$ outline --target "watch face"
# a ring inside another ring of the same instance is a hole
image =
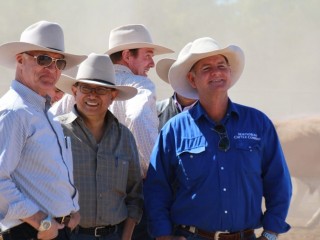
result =
[[[42,224],[43,229],[48,230],[51,226],[51,222],[49,221],[44,221]]]
[[[266,232],[265,233],[264,231],[263,236],[269,240],[277,240],[277,236],[273,234]]]
[[[51,225],[51,217],[47,217],[46,219],[42,220],[39,228],[39,231],[45,231],[50,229]]]

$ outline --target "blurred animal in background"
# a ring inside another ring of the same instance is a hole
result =
[[[288,220],[293,227],[315,228],[320,226],[320,116],[310,116],[278,121],[274,121],[274,124],[277,130],[292,178],[293,186],[293,194],[292,203],[289,211]]]

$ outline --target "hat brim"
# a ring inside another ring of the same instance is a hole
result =
[[[175,60],[175,59],[168,58],[164,58],[164,59],[159,60],[156,65],[156,71],[159,77],[165,82],[169,84],[169,82],[168,75],[170,67],[172,66]]]
[[[130,43],[116,46],[116,47],[111,48],[107,51],[104,53],[110,55],[114,53],[128,49],[148,48],[150,48],[154,49],[154,55],[158,55],[170,53],[173,53],[174,51],[168,48],[158,45],[145,42],[146,43]]]
[[[127,86],[117,86],[110,84],[98,82],[94,80],[86,79],[82,80],[78,80],[67,75],[63,74],[61,74],[61,78],[57,81],[56,86],[58,88],[64,92],[73,95],[72,88],[73,85],[78,82],[97,85],[116,89],[118,90],[118,94],[115,100],[120,101],[128,100],[129,99],[133,97],[137,94],[137,89],[133,87]]]
[[[16,66],[16,56],[17,54],[29,51],[43,51],[57,53],[62,54],[67,63],[65,69],[66,70],[75,66],[79,64],[88,57],[84,55],[77,55],[66,53],[61,51],[48,48],[37,45],[24,42],[10,42],[4,44],[0,46],[0,64],[6,67],[11,68],[15,68]]]
[[[192,87],[188,82],[187,75],[190,70],[195,63],[200,60],[204,58],[216,55],[224,55],[228,59],[231,69],[231,87],[237,82],[241,75],[243,71],[245,62],[244,58],[244,54],[242,50],[238,46],[231,45],[226,48],[208,52],[204,53],[192,53],[188,56],[180,60],[174,62],[169,70],[168,79],[169,77],[169,82],[174,90],[179,94],[185,97],[195,99],[199,99],[197,90]]]

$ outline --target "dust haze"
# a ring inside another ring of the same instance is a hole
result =
[[[176,57],[181,48],[187,43],[197,38],[208,36],[217,40],[221,47],[233,44],[240,46],[245,52],[246,64],[244,72],[240,79],[230,91],[230,96],[233,101],[258,108],[264,112],[273,120],[279,120],[310,115],[317,116],[320,112],[319,96],[320,90],[320,13],[320,1],[316,0],[198,0],[120,0],[116,1],[104,0],[64,0],[56,1],[34,0],[10,0],[0,2],[0,44],[11,41],[19,41],[21,32],[30,25],[39,20],[46,20],[59,23],[64,28],[66,51],[74,54],[104,53],[108,48],[108,38],[110,30],[123,24],[142,23],[150,30],[154,42],[173,49],[177,53],[164,55],[155,58],[156,62],[162,57]],[[170,86],[159,79],[153,68],[148,75],[156,83],[158,100],[171,96],[172,90]],[[0,66],[0,97],[7,91],[14,76],[14,71]],[[316,223],[320,223],[320,193],[313,191],[309,201],[313,201],[312,214],[318,212]]]

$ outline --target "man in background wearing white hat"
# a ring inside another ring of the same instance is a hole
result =
[[[169,53],[174,51],[153,43],[149,32],[144,25],[135,24],[118,27],[112,30],[109,37],[109,50],[105,53],[109,54],[115,66],[117,84],[122,85],[133,86],[138,89],[138,94],[133,98],[128,101],[114,102],[111,106],[111,111],[116,115],[120,122],[127,126],[132,132],[136,140],[138,148],[142,173],[145,178],[151,153],[153,147],[158,133],[158,120],[156,110],[156,104],[155,85],[147,76],[149,70],[155,66],[153,59],[154,55]]]
[[[133,98],[127,101],[116,101],[109,108],[119,120],[122,123],[130,129],[134,136],[137,144],[139,155],[141,170],[143,177],[145,177],[149,164],[150,156],[158,134],[158,128],[159,122],[156,109],[156,96],[155,85],[147,76],[149,70],[154,67],[154,63],[153,59],[154,55],[164,54],[173,52],[172,50],[162,46],[153,43],[150,33],[144,25],[138,24],[131,24],[116,28],[111,31],[109,37],[109,49],[106,53],[110,55],[111,60],[113,61],[116,73],[116,83],[120,85],[132,86],[138,88],[138,94]],[[135,240],[143,239],[146,240],[151,239],[147,234],[146,220],[143,215],[141,222],[136,228],[133,238]]]
[[[108,108],[113,101],[124,101],[136,96],[137,90],[133,87],[115,85],[115,76],[114,67],[108,55],[91,53],[85,61],[81,63],[75,79],[63,75],[58,85],[60,89],[74,96],[76,103],[70,113],[58,117],[62,124],[66,136],[71,139],[74,167],[74,174],[75,184],[79,191],[79,199],[81,219],[79,226],[74,232],[74,239],[79,240],[101,239],[105,240],[109,239],[130,240],[134,227],[141,219],[143,203],[142,182],[138,153],[134,138],[129,129],[120,123]]]
[[[25,240],[34,239],[69,239],[70,232],[78,223],[80,218],[79,214],[78,193],[73,183],[73,171],[71,149],[66,146],[61,126],[47,110],[50,105],[50,98],[47,94],[55,85],[60,76],[62,70],[72,67],[83,61],[87,57],[64,53],[64,40],[63,31],[59,24],[44,21],[40,21],[28,27],[21,35],[20,41],[7,43],[0,46],[0,64],[12,68],[16,68],[16,74],[10,89],[0,100],[0,133],[1,137],[0,146],[0,225],[1,229],[0,238]]]
[[[285,221],[288,212],[292,191],[290,176],[275,128],[267,116],[258,110],[234,103],[228,98],[228,91],[240,77],[244,67],[244,53],[238,46],[231,46],[221,49],[213,39],[207,37],[198,39],[186,45],[181,51],[178,57],[169,70],[169,81],[176,92],[188,98],[199,98],[198,102],[193,108],[174,117],[167,123],[161,131],[151,157],[150,164],[144,186],[145,203],[151,234],[159,240],[177,239],[182,240],[191,238],[197,240],[209,239],[230,240],[251,240],[256,239],[254,230],[263,227],[264,231],[258,239],[276,240],[278,234],[286,232],[291,228]],[[266,211],[262,212],[262,201],[265,197]]]
[[[167,121],[173,117],[181,112],[186,111],[190,109],[196,104],[197,100],[198,99],[195,99],[187,98],[175,92],[174,92],[172,96],[166,99],[159,101],[158,100],[156,104],[159,121],[159,128],[158,126],[159,131],[160,131]],[[169,84],[170,84],[168,77],[168,73],[171,66],[174,62],[176,60],[168,58],[164,58],[164,59],[159,60],[156,65],[156,71],[159,77],[165,82]]]

